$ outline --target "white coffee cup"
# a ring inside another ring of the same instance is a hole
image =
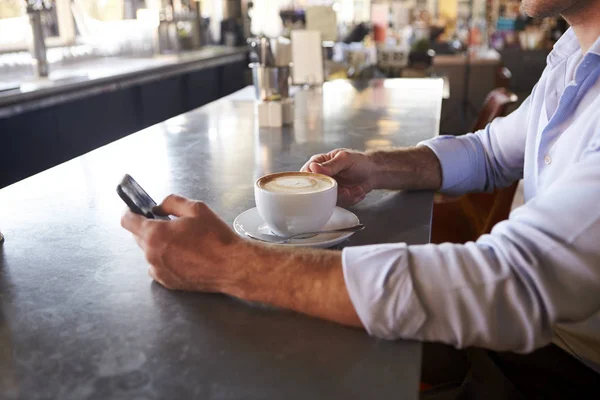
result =
[[[317,231],[323,229],[333,213],[337,200],[337,183],[333,178],[319,174],[303,172],[281,172],[263,176],[254,183],[256,205],[260,215],[274,234],[285,237],[306,232]]]

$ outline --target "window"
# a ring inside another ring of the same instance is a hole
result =
[[[146,51],[146,41],[152,46],[152,36],[157,27],[152,26],[148,18],[138,19],[138,11],[142,10],[145,16],[151,15],[145,10],[153,10],[158,20],[158,12],[167,1],[162,0],[27,0],[28,1],[42,1],[53,4],[51,10],[43,14],[44,34],[47,48],[79,44],[91,46],[102,54],[112,54],[119,49],[129,47]],[[0,0],[0,53],[26,51],[30,46],[31,29],[26,9],[26,0],[5,0]],[[223,13],[223,0],[177,0],[176,5],[191,5],[202,4],[202,15],[211,17],[211,29],[215,38],[220,35],[220,23]]]
[[[146,3],[153,3],[150,1],[146,2],[145,0],[79,0],[79,1],[84,12],[91,18],[101,21],[115,21],[127,19],[136,19],[137,9],[146,8]]]
[[[29,22],[29,18],[26,12],[26,2],[23,0],[0,0],[0,52],[27,50],[29,43],[29,38],[31,35],[31,28]],[[52,5],[51,10],[42,14],[42,22],[47,46],[53,46],[64,45],[72,43],[75,37],[73,19],[70,10],[70,0],[45,0]]]
[[[25,2],[21,0],[5,0],[0,2],[0,50],[4,49],[9,49],[13,47],[17,48],[23,45],[26,37],[29,26],[27,19],[25,7]]]
[[[22,0],[3,0],[0,4],[0,19],[4,19],[15,18],[25,15],[25,2]]]

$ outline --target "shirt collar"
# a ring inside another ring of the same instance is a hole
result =
[[[575,34],[572,28],[569,28],[560,38],[554,45],[553,49],[550,53],[547,58],[547,64],[551,69],[555,67],[565,60],[570,56],[580,49],[579,43]],[[594,46],[598,46],[595,51],[600,51],[600,42],[596,41]]]
[[[594,43],[590,48],[587,53],[591,53],[600,56],[600,37],[598,37]]]

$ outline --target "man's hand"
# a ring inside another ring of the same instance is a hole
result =
[[[171,194],[155,211],[157,214],[174,215],[180,218],[171,221],[147,219],[128,210],[120,220],[123,227],[133,233],[135,239],[144,252],[150,265],[149,275],[167,289],[223,293],[243,299],[288,308],[299,312],[356,327],[362,326],[347,292],[343,275],[341,255],[339,251],[291,248],[285,246],[265,245],[240,239],[206,204]]]
[[[243,272],[243,268],[236,268],[242,264],[239,257],[243,257],[245,243],[204,203],[190,200],[176,195],[169,195],[155,211],[160,214],[178,216],[176,220],[169,221],[148,219],[128,210],[121,219],[121,226],[133,233],[135,239],[143,251],[150,265],[148,272],[153,279],[168,289],[211,292],[224,292],[231,283]]]
[[[366,195],[375,188],[373,168],[373,163],[367,154],[346,149],[337,149],[328,153],[315,155],[301,168],[301,171],[318,173],[333,177],[338,183],[338,204],[345,206],[351,206],[363,200]]]
[[[320,173],[334,178],[339,184],[338,203],[343,206],[353,205],[363,200],[367,193],[375,189],[408,190],[439,190],[442,184],[442,174],[440,162],[434,152],[426,146],[403,148],[384,150],[370,150],[366,152],[360,152],[344,149],[337,149],[325,154],[319,154],[314,156],[302,167],[301,171]]]

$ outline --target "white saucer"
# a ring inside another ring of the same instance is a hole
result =
[[[247,232],[259,238],[269,241],[273,235],[259,214],[257,208],[253,208],[244,212],[237,216],[233,223],[233,227],[237,234],[249,240],[254,240],[245,235]],[[321,234],[305,239],[293,239],[284,246],[304,247],[327,248],[339,244],[355,233],[353,232],[344,232],[340,233],[333,233]],[[323,230],[346,228],[360,223],[358,217],[353,213],[340,207],[336,207],[331,217]]]

